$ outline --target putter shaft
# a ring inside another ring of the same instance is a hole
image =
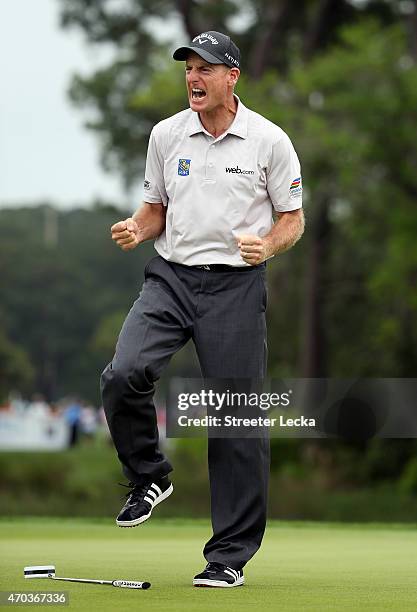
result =
[[[89,579],[73,578],[63,577],[49,576],[49,578],[53,580],[75,582],[88,583],[109,584],[111,585],[114,582],[112,581]]]
[[[50,575],[48,577],[53,580],[65,581],[85,583],[106,584],[121,588],[142,589],[147,589],[152,585],[148,582],[129,581],[121,580],[109,580],[87,579],[76,578],[58,577]]]

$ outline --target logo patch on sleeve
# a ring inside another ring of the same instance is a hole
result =
[[[151,185],[149,180],[145,180],[144,183],[144,189],[146,190],[150,190]]]
[[[178,175],[183,176],[188,176],[190,172],[190,169],[191,159],[179,159],[178,166]]]
[[[290,197],[292,198],[299,197],[302,193],[301,177],[298,177],[293,180],[290,187]]]

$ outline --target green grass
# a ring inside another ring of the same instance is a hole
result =
[[[172,612],[199,611],[239,612],[252,610],[293,612],[354,611],[416,610],[417,530],[414,525],[354,525],[270,522],[262,549],[245,570],[246,586],[234,589],[197,589],[190,586],[192,576],[204,566],[201,547],[211,532],[207,521],[162,521],[155,518],[137,529],[118,530],[110,520],[21,518],[14,520],[0,519],[0,590],[64,590],[70,593],[70,608],[51,606],[55,609],[115,611],[139,610]],[[57,575],[108,579],[119,578],[152,581],[152,588],[146,591],[136,591],[105,586],[23,580],[23,566],[50,563],[56,565]]]

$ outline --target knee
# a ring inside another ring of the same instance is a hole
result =
[[[102,393],[105,393],[116,388],[121,388],[126,384],[128,376],[126,372],[119,368],[115,368],[111,362],[104,370],[101,375],[100,381],[100,385]]]
[[[123,364],[116,364],[113,362],[106,367],[101,376],[100,382],[102,393],[105,394],[108,392],[117,393],[123,393],[127,390],[136,391],[146,391],[153,387],[153,381],[149,371],[144,365],[137,363],[134,369]]]

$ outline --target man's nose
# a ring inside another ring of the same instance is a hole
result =
[[[187,76],[187,81],[190,83],[194,82],[198,80],[198,72],[193,69],[192,69],[188,71]]]

